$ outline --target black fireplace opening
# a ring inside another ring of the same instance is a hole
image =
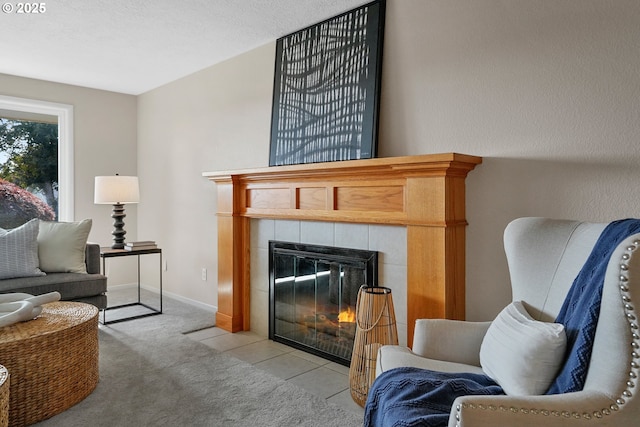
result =
[[[269,338],[276,341],[344,365],[349,367],[355,334],[355,314],[358,291],[362,285],[378,286],[378,274],[377,269],[378,253],[374,251],[278,241],[269,241],[269,250],[270,292],[269,297]]]

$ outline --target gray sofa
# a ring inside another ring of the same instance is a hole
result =
[[[107,277],[100,273],[100,245],[92,243],[87,243],[85,251],[85,259],[87,274],[79,273],[48,273],[44,276],[14,278],[6,279],[0,279],[0,294],[18,292],[38,295],[54,291],[58,291],[61,295],[61,301],[74,301],[90,303],[101,309],[106,308],[107,304]]]

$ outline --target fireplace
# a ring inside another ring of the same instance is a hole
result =
[[[270,292],[269,297],[269,338],[338,363],[349,366],[355,333],[355,311],[358,291],[361,285],[377,286],[377,252],[362,250],[276,241],[269,241],[269,250]]]
[[[231,332],[251,330],[251,307],[254,302],[251,293],[250,267],[253,257],[250,250],[252,235],[250,221],[255,218],[365,224],[401,225],[406,228],[406,263],[407,267],[406,290],[406,325],[413,325],[418,318],[446,318],[463,320],[465,316],[465,199],[467,174],[482,162],[482,158],[458,153],[443,153],[399,157],[381,158],[227,171],[204,172],[204,176],[216,184],[218,265],[216,326]],[[407,345],[411,346],[413,339],[413,327],[405,328]]]

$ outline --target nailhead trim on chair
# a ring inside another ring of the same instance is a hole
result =
[[[537,415],[549,416],[590,420],[603,418],[620,409],[620,406],[626,403],[625,399],[633,396],[631,389],[635,388],[635,383],[638,377],[638,372],[640,365],[634,360],[632,360],[630,364],[629,378],[626,383],[627,387],[616,401],[607,408],[595,411],[591,414],[586,412],[581,414],[576,412],[562,411],[551,411],[544,409],[508,407],[501,405],[500,406],[468,403],[458,404],[456,407],[456,427],[460,427],[460,412],[462,408],[518,413]],[[625,311],[625,315],[628,321],[632,338],[631,346],[632,350],[631,355],[633,359],[640,359],[640,338],[637,320],[630,296],[628,295],[629,289],[626,283],[628,280],[626,273],[628,270],[628,262],[631,258],[631,254],[640,246],[640,240],[635,240],[632,245],[627,246],[625,253],[621,256],[619,283],[619,287]]]

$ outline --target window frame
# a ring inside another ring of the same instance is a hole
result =
[[[58,221],[74,221],[74,150],[73,127],[73,105],[0,95],[0,110],[7,110],[56,116],[58,120]]]

